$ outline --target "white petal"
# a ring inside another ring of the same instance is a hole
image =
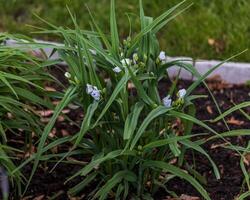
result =
[[[170,95],[168,95],[168,96],[162,99],[162,101],[165,107],[170,108],[172,103],[172,98],[171,100]]]
[[[129,64],[130,66],[132,61],[130,59],[126,58],[127,59],[122,59],[121,62],[123,66],[124,67],[128,66]]]
[[[122,71],[118,66],[114,68],[113,67],[113,71],[116,73],[120,73]]]
[[[165,61],[166,60],[166,56],[164,51],[161,51],[159,55],[159,59],[162,61]]]
[[[86,88],[86,92],[87,94],[91,94],[91,93],[94,89],[92,85],[88,84],[87,84]]]
[[[64,76],[69,79],[70,77],[71,79],[71,74],[69,72],[65,72]]]
[[[177,96],[180,98],[184,98],[186,94],[186,89],[182,89],[178,91]]]

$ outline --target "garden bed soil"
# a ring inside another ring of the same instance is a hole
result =
[[[195,157],[196,169],[207,178],[207,185],[204,186],[210,195],[212,200],[232,200],[241,192],[243,179],[243,175],[240,168],[239,162],[240,158],[236,153],[231,150],[223,148],[226,144],[224,140],[217,140],[212,142],[207,143],[204,147],[220,169],[221,175],[221,179],[217,181],[212,171],[211,166],[207,159],[203,156],[197,153],[188,152],[186,158],[191,163]],[[64,185],[64,181],[80,168],[78,166],[60,163],[50,174],[50,170],[53,166],[53,162],[46,165],[40,165],[39,167],[23,200],[29,200],[33,199],[37,200],[50,199],[66,200],[67,199],[86,199],[84,194],[88,194],[91,189],[84,192],[80,198],[71,198],[67,196],[67,191],[73,183]],[[236,104],[250,100],[250,87],[246,85],[231,85],[215,79],[211,79],[208,83],[210,89],[217,100],[222,112]],[[183,180],[177,178],[170,181],[168,185],[168,189],[174,191],[187,200],[197,200],[202,199],[192,186]],[[198,119],[206,120],[215,118],[218,114],[215,105],[210,97],[206,98],[198,99],[195,103],[197,110]],[[250,128],[250,124],[240,112],[235,112],[234,114],[227,117],[226,120],[231,129],[237,129]],[[57,135],[64,136],[68,134],[74,134],[78,129],[78,127],[63,120],[59,120],[56,125],[55,131]],[[80,109],[68,110],[66,115],[76,122],[81,120],[83,116]],[[246,146],[249,139],[248,137],[236,137],[227,139],[234,144]],[[227,130],[222,121],[214,124],[208,124],[218,132],[222,132]],[[168,90],[169,82],[162,81],[159,88],[162,95],[164,96]],[[154,199],[173,199],[164,191],[159,191]],[[202,85],[196,89],[195,94],[208,94],[207,90]],[[32,165],[27,165],[23,171],[24,175],[28,178],[31,171]],[[189,81],[180,81],[178,88],[186,88],[192,83]],[[202,128],[195,126],[192,133],[201,133],[205,131]],[[245,111],[250,115],[250,108],[246,108]]]

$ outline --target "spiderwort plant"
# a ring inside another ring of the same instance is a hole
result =
[[[45,69],[45,67],[50,65],[51,63],[36,57],[28,51],[16,46],[8,46],[1,42],[11,39],[21,43],[29,38],[20,35],[18,36],[14,36],[9,34],[1,33],[0,36],[0,112],[0,173],[1,184],[0,189],[3,193],[1,198],[8,199],[8,188],[10,183],[11,188],[16,188],[16,195],[20,198],[22,191],[22,185],[25,179],[20,170],[17,169],[16,162],[19,158],[15,157],[16,152],[20,154],[25,152],[29,152],[32,147],[33,140],[32,136],[39,138],[43,128],[44,128],[39,116],[35,111],[36,109],[47,108],[53,109],[54,108],[53,104],[49,101],[48,92],[42,88],[45,81],[51,81],[52,79]],[[8,145],[9,140],[13,139],[13,135],[24,140],[23,146],[20,146],[19,149]]]
[[[195,118],[195,108],[193,101],[200,96],[190,94],[213,70],[220,66],[216,66],[201,77],[193,66],[179,60],[167,61],[165,52],[161,51],[160,46],[156,37],[156,33],[177,15],[184,11],[189,7],[183,7],[184,1],[171,8],[155,19],[145,16],[141,0],[140,4],[140,12],[141,32],[129,37],[122,42],[119,38],[115,12],[115,1],[111,0],[110,23],[110,36],[108,36],[100,29],[91,12],[92,25],[94,30],[90,31],[81,30],[77,24],[76,17],[69,11],[75,26],[74,30],[59,28],[48,22],[52,29],[45,32],[55,33],[62,36],[65,42],[65,47],[55,47],[59,53],[62,60],[68,64],[69,70],[65,75],[71,84],[66,91],[63,98],[56,108],[53,116],[42,134],[34,160],[34,164],[28,184],[29,184],[43,155],[48,148],[45,143],[54,124],[62,109],[70,103],[81,105],[84,115],[80,131],[66,140],[60,139],[60,143],[71,141],[73,147],[60,160],[71,155],[76,149],[91,157],[89,163],[72,176],[66,182],[81,176],[85,178],[68,191],[70,195],[76,195],[89,185],[94,185],[93,190],[89,195],[90,198],[98,199],[105,199],[109,197],[117,199],[127,199],[131,198],[148,199],[155,195],[160,187],[166,189],[170,173],[172,178],[179,177],[189,182],[205,199],[210,200],[209,195],[201,185],[184,166],[185,161],[184,156],[187,149],[192,149],[206,156],[210,162],[216,177],[221,178],[218,169],[208,154],[202,149],[200,140],[195,140],[197,135],[202,136],[203,134],[192,134],[192,127],[194,123],[199,125],[216,135],[219,134],[201,121]],[[166,69],[176,65],[191,72],[197,79],[190,87],[178,90],[175,83],[165,90],[164,99],[160,96],[158,88],[161,80],[168,77]],[[179,118],[181,128],[177,131],[171,127]],[[178,165],[172,163],[173,159],[178,159]]]

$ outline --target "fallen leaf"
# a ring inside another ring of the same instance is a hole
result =
[[[236,125],[239,126],[244,124],[244,121],[242,121],[238,120],[233,117],[231,117],[228,121],[227,119],[227,123],[232,125]]]
[[[52,92],[56,91],[56,89],[51,87],[46,86],[45,89],[47,91],[54,91]]]
[[[58,122],[62,122],[65,121],[65,120],[64,116],[60,115],[57,119]]]
[[[163,200],[201,200],[199,197],[191,196],[183,194],[178,198],[167,197],[166,199]]]
[[[182,194],[180,198],[180,200],[200,200],[200,198],[198,197],[191,196],[183,194]]]
[[[43,200],[45,197],[45,195],[41,195],[36,197],[32,200]]]
[[[213,110],[212,110],[211,106],[208,105],[206,108],[208,113],[211,114],[213,114]]]
[[[54,111],[52,110],[40,110],[36,111],[36,113],[43,117],[47,117],[52,115]]]
[[[53,128],[51,132],[49,133],[49,137],[54,138],[56,135],[56,131],[57,133],[56,128]]]
[[[62,136],[69,136],[69,132],[67,130],[63,129],[61,131]]]
[[[217,39],[211,38],[208,39],[208,44],[213,47],[214,47],[215,51],[218,53],[223,52],[225,50],[226,44],[226,38],[224,34],[222,37],[222,38]]]
[[[250,153],[248,153],[245,155],[244,156],[243,162],[248,166],[250,165]]]
[[[226,143],[214,144],[213,143],[210,147],[210,149],[214,149],[227,146],[227,145],[231,143],[227,142]]]
[[[34,196],[31,195],[21,198],[21,200],[28,200],[32,199],[32,197]]]

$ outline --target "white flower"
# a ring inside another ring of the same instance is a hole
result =
[[[114,69],[113,67],[113,71],[116,73],[120,73],[122,71],[117,65]]]
[[[177,96],[181,99],[183,99],[185,97],[186,93],[186,89],[182,89],[178,91]]]
[[[172,103],[172,98],[171,100],[170,95],[166,96],[166,97],[162,99],[162,101],[165,107],[170,108]]]
[[[97,101],[99,101],[101,96],[100,91],[96,86],[93,86],[89,84],[87,84],[86,89],[86,93],[90,95]]]
[[[126,58],[127,59],[122,59],[121,62],[123,66],[123,67],[127,67],[125,66],[131,65],[132,61],[130,59]]]
[[[161,51],[158,57],[161,61],[165,61],[166,60],[166,56],[164,51]]]
[[[69,79],[71,78],[71,74],[69,72],[65,72],[64,76]]]

